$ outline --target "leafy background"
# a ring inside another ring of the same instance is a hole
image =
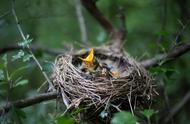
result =
[[[140,61],[141,60],[152,57],[156,54],[166,52],[173,48],[177,44],[181,44],[189,41],[190,28],[189,24],[190,9],[189,11],[190,1],[186,0],[159,0],[155,1],[149,0],[97,0],[97,5],[107,18],[108,17],[118,28],[121,24],[118,14],[118,8],[123,7],[125,11],[127,28],[128,32],[127,36],[127,40],[124,47],[133,57]],[[80,31],[73,0],[16,0],[16,9],[20,22],[25,33],[29,34],[33,40],[32,44],[34,44],[50,48],[64,48],[68,44],[72,44],[76,48],[85,47],[80,40]],[[0,64],[0,68],[10,74],[15,73],[11,79],[15,85],[11,92],[8,91],[8,85],[1,83],[0,86],[0,106],[7,102],[6,101],[7,96],[9,96],[9,100],[13,101],[18,99],[36,95],[43,91],[38,90],[45,80],[37,67],[33,61],[24,62],[21,60],[12,61],[12,57],[18,52],[16,51],[7,54],[8,61],[7,67],[5,67],[5,60],[2,59],[3,55],[1,55]],[[169,97],[170,108],[180,101],[189,90],[190,86],[190,67],[189,65],[190,55],[187,54],[168,64],[161,65],[160,67],[152,68],[149,70],[156,75],[164,82],[164,87]],[[47,124],[52,123],[57,123],[56,118],[60,116],[64,109],[56,109],[56,101],[49,101],[19,110],[14,109],[5,116],[0,118],[1,122],[10,123],[14,121],[18,123],[26,123],[30,124],[37,123]],[[17,29],[15,21],[10,11],[11,7],[11,1],[7,0],[0,0],[0,46],[1,47],[15,44],[22,41]],[[88,43],[92,46],[97,46],[107,42],[107,34],[92,16],[83,8],[83,12],[88,34]],[[50,56],[42,51],[38,51],[34,54],[40,61],[46,70],[47,71],[51,70],[51,64],[54,60],[56,56]],[[190,113],[189,101],[179,112],[174,119],[176,123],[184,124],[190,121],[189,117]],[[162,111],[161,110],[166,107],[162,93],[156,100],[156,104],[153,109]],[[157,83],[159,91],[162,91],[161,85],[163,85],[159,80]],[[21,77],[20,81],[16,82],[16,80]],[[71,120],[67,120],[69,124]]]

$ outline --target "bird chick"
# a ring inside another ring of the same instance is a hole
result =
[[[98,61],[95,59],[94,54],[94,49],[92,48],[89,53],[87,57],[85,58],[83,58],[79,57],[79,60],[80,58],[83,62],[85,66],[85,67],[87,70],[88,71],[91,73],[91,72],[95,72],[97,68],[99,65]]]

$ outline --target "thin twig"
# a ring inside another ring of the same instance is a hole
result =
[[[86,28],[85,21],[82,11],[80,0],[74,0],[76,10],[76,14],[78,19],[80,29],[81,35],[81,41],[86,44],[88,41],[88,37]]]
[[[10,14],[11,12],[11,10],[9,10],[4,13],[5,14],[0,15],[0,19],[1,19]]]
[[[52,89],[54,89],[53,85],[46,73],[42,67],[37,59],[34,55],[32,51],[33,50],[31,50],[29,45],[26,45],[26,47],[31,55],[33,59],[39,68],[42,72],[42,73],[49,84],[49,87]],[[14,17],[17,24],[17,27],[20,34],[23,40],[26,41],[27,39],[24,34],[22,29],[19,23],[18,18],[15,11],[15,2],[16,1],[12,0],[12,13]]]
[[[186,24],[183,24],[183,22],[179,20],[178,21],[181,26],[181,30],[180,28],[177,32],[177,34],[174,41],[175,44],[180,42],[181,38],[181,37],[183,34],[185,30],[189,24],[190,20],[188,20]]]
[[[131,102],[132,89],[132,84],[130,87],[130,90],[129,95],[127,95],[128,100],[131,111],[131,112],[134,117],[134,113]]]
[[[119,108],[120,107],[113,104],[110,105],[115,108],[118,112],[119,112],[123,111]]]

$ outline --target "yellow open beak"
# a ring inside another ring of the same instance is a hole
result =
[[[80,57],[79,57],[82,61],[87,62],[93,63],[94,57],[94,49],[92,48],[89,53],[87,57],[85,59]]]

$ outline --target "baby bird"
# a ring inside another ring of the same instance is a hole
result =
[[[85,66],[85,67],[87,70],[88,71],[91,73],[95,72],[99,65],[98,61],[95,59],[94,54],[94,49],[92,48],[89,53],[87,57],[85,58],[84,58],[79,57],[83,62]]]

